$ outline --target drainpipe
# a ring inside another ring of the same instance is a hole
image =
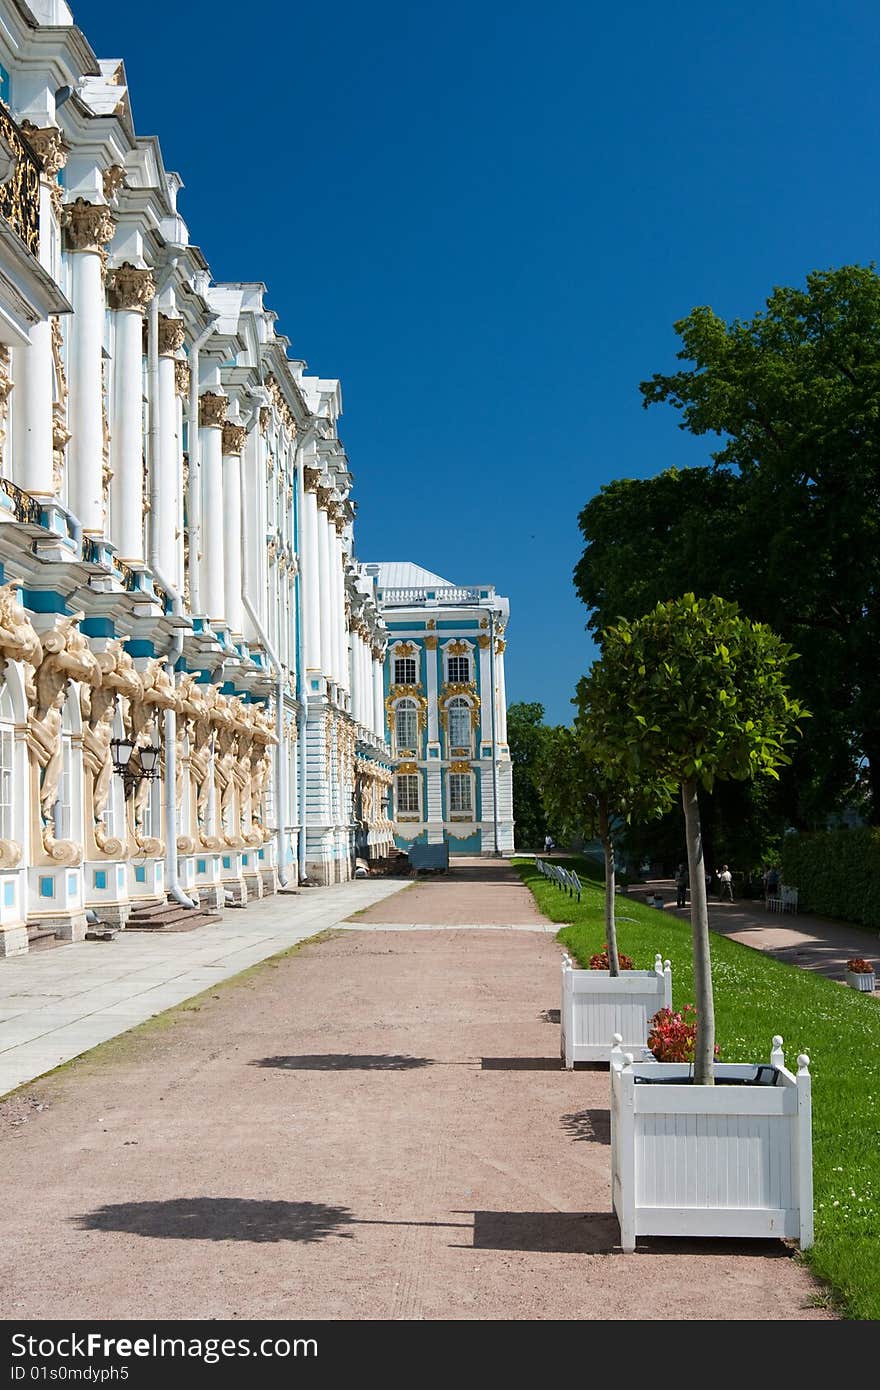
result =
[[[196,908],[197,904],[184,894],[179,882],[177,847],[176,764],[176,711],[168,708],[164,713],[165,775],[164,798],[165,809],[167,893],[180,905],[187,908]],[[148,316],[148,374],[150,407],[149,440],[151,519],[157,515],[158,493],[157,463],[159,450],[158,386],[158,300],[174,273],[179,257],[172,256],[150,302]],[[176,588],[162,572],[158,559],[158,536],[155,525],[151,524],[148,557],[149,567],[171,600],[173,616],[182,616],[182,599]],[[173,683],[175,678],[174,668],[182,652],[183,640],[183,627],[175,627],[170,647],[165,656],[166,670]]]
[[[197,615],[201,613],[199,550],[201,530],[201,497],[200,476],[201,456],[199,430],[199,360],[201,347],[214,332],[220,316],[214,314],[190,348],[188,359],[190,370],[189,403],[189,430],[188,445],[190,485],[188,530],[189,534],[191,612]]]
[[[299,745],[299,809],[298,862],[300,883],[307,880],[306,858],[307,752],[306,728],[307,720],[307,695],[304,678],[305,673],[302,610],[302,600],[303,592],[301,568],[297,575],[297,588],[300,600],[297,612],[297,687],[300,706]],[[300,439],[298,448],[299,462],[297,469],[297,509],[298,529],[296,535],[296,554],[300,557],[302,544],[302,527],[304,511],[303,448],[310,438],[314,429],[313,423],[307,427]]]
[[[248,579],[246,545],[247,526],[246,521],[246,492],[243,460],[245,450],[239,456],[240,488],[242,503],[241,548],[242,552],[242,602],[275,671],[277,681],[276,694],[276,726],[277,748],[275,763],[275,797],[277,822],[277,838],[278,878],[282,888],[289,884],[285,869],[287,847],[285,827],[287,800],[286,773],[286,752],[283,725],[283,700],[284,680],[282,664],[270,642],[257,614],[248,591]],[[253,410],[247,426],[249,434],[259,419],[259,406]]]

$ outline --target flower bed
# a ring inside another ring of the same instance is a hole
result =
[[[863,958],[853,958],[847,961],[846,981],[849,986],[861,992],[874,993],[876,986],[875,965]]]

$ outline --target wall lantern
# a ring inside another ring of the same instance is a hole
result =
[[[113,738],[111,742],[112,755],[114,770],[119,774],[125,776],[130,774],[130,760],[135,747],[133,741],[127,738]]]
[[[139,758],[141,766],[141,774],[144,779],[153,780],[159,776],[159,762],[160,750],[158,746],[149,745],[139,749]]]

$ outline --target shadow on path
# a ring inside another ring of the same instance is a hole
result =
[[[559,1025],[561,1021],[561,1016],[560,1009],[556,1008],[542,1010],[539,1016],[540,1020],[547,1023]]]
[[[265,1242],[295,1241],[313,1243],[332,1235],[351,1237],[352,1232],[343,1228],[351,1225],[354,1218],[348,1208],[308,1202],[266,1201],[250,1199],[200,1197],[110,1204],[75,1219],[79,1229],[106,1232],[122,1232],[156,1238]]]
[[[257,1059],[249,1064],[256,1067],[295,1070],[329,1071],[370,1070],[401,1071],[434,1065],[432,1059],[400,1054],[306,1054],[289,1056],[282,1055]]]
[[[492,1070],[511,1070],[558,1071],[564,1068],[560,1058],[532,1057],[481,1057],[480,1062],[481,1069],[485,1071]]]
[[[584,1141],[610,1145],[611,1139],[610,1111],[606,1109],[587,1109],[580,1112],[575,1112],[562,1115],[560,1121],[562,1127],[574,1141]]]

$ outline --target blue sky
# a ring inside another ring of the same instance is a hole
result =
[[[813,268],[872,260],[877,254],[880,8],[875,3],[777,0],[773,4],[707,5],[706,0],[510,3],[296,5],[275,0],[249,9],[220,2],[154,0],[148,10],[91,0],[74,5],[75,18],[100,57],[126,60],[137,130],[159,136],[167,164],[185,179],[179,206],[218,280],[264,279],[281,327],[314,373],[342,378],[345,413],[340,427],[355,476],[360,559],[411,559],[460,583],[492,582],[511,599],[507,676],[508,698],[541,700],[553,722],[570,718],[569,696],[593,655],[570,574],[579,553],[576,513],[605,481],[704,461],[711,444],[682,435],[669,408],[641,408],[638,381],[674,365],[673,321],[703,302],[729,317],[755,313],[774,284],[797,283]]]

